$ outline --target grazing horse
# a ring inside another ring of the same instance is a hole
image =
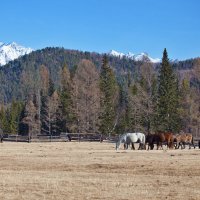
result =
[[[152,151],[154,148],[154,144],[158,145],[157,146],[157,151],[159,148],[159,146],[162,147],[162,141],[164,141],[164,135],[158,134],[148,134],[146,137],[146,144],[148,144],[148,148],[147,150],[151,149]]]
[[[195,150],[194,139],[192,134],[186,134],[186,144],[189,144],[189,148],[190,150],[192,145],[193,146]]]
[[[124,142],[124,147],[126,150],[129,144],[133,145],[132,146],[132,149],[135,150],[134,143],[139,143],[139,148],[137,149],[142,149],[144,147],[145,149],[145,135],[142,133],[126,133],[122,135],[121,135],[119,139],[116,143],[116,150],[118,150],[122,142],[123,144]]]
[[[173,148],[174,146],[174,138],[173,133],[169,132],[165,132],[167,133],[164,133],[165,141],[167,145],[168,148]]]
[[[148,149],[147,150],[151,149],[152,151],[154,147],[154,143],[156,142],[156,137],[155,136],[157,135],[153,134],[148,134],[146,137],[146,141],[145,145],[149,144],[148,145]]]
[[[195,149],[195,147],[194,142],[192,134],[177,134],[175,137],[174,142],[175,140],[176,144],[175,148],[178,149],[179,149],[180,145],[181,147],[181,149],[185,149],[185,145],[188,144],[189,144],[189,148],[190,150],[192,145]]]
[[[179,149],[180,145],[181,147],[182,150],[183,148],[183,144],[185,141],[185,139],[186,135],[184,134],[176,134],[174,137],[175,149]]]
[[[146,138],[146,144],[148,144],[148,151],[149,149],[153,150],[154,148],[154,144],[158,145],[157,146],[157,150],[158,150],[160,146],[162,149],[162,144],[165,140],[164,134],[148,134]]]
[[[159,132],[160,133],[152,134],[148,134],[146,140],[146,144],[148,144],[148,151],[149,149],[153,150],[154,146],[155,143],[157,146],[157,151],[159,148],[159,146],[162,150],[163,148],[163,143],[167,143],[166,144],[168,148],[172,148],[173,144],[173,134],[169,132],[165,133]]]

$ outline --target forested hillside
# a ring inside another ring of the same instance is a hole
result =
[[[178,132],[182,130],[200,135],[200,59],[192,59],[179,62],[171,63],[166,56],[166,69],[172,74],[166,73],[168,77],[167,85],[170,81],[172,90],[168,91],[171,96],[162,97],[161,83],[164,81],[161,74],[164,64],[155,64],[145,61],[136,62],[126,57],[122,58],[111,56],[103,57],[102,54],[78,51],[74,50],[66,50],[62,48],[45,48],[31,53],[11,62],[0,68],[0,96],[1,110],[0,114],[1,128],[7,133],[15,133],[26,134],[31,129],[31,135],[44,134],[58,134],[61,132],[99,132],[105,134],[121,133],[125,131],[135,131],[154,132],[158,130]],[[171,108],[168,103],[161,99],[168,99],[171,103]],[[163,104],[167,105],[165,109],[161,109]],[[161,122],[160,119],[161,114],[164,118]]]
[[[48,68],[51,78],[58,88],[60,84],[60,71],[65,63],[72,72],[76,69],[78,64],[82,59],[86,59],[91,60],[98,69],[100,68],[102,61],[102,55],[97,53],[84,52],[72,50],[67,50],[60,48],[45,48],[47,49],[40,50],[33,52],[7,64],[0,69],[0,88],[1,92],[0,101],[2,103],[9,103],[13,99],[24,100],[28,94],[36,91],[39,86],[40,82],[39,72],[41,65],[45,66]],[[136,65],[136,63],[129,59],[122,59],[115,57],[109,57],[109,61],[115,72],[119,75],[125,73],[123,72],[129,70],[133,72]]]

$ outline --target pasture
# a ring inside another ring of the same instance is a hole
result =
[[[188,150],[188,146],[183,150],[154,150],[150,151],[142,150],[122,150],[115,151],[115,143],[83,142],[65,142],[43,143],[25,143],[5,142],[0,145],[0,199],[7,200],[35,200],[39,199],[46,200],[63,200],[61,199],[74,200],[98,199],[139,200],[175,199],[177,200],[181,199],[194,200],[200,199],[200,149],[194,149]]]

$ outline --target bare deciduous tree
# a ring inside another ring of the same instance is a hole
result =
[[[80,62],[76,71],[73,79],[74,85],[74,104],[76,108],[76,109],[78,128],[80,132],[96,132],[97,130],[97,126],[100,109],[100,100],[99,79],[99,74],[95,66],[91,61],[85,59]]]

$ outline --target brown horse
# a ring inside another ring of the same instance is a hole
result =
[[[150,147],[151,151],[154,147],[154,144],[158,145],[157,146],[157,151],[159,148],[163,149],[163,144],[166,144],[167,146],[167,148],[173,148],[173,143],[174,139],[173,138],[173,134],[170,132],[165,133],[159,132],[155,134],[148,134],[146,138],[146,144],[148,144],[148,151]]]
[[[163,150],[162,144],[166,144],[168,149],[172,149],[173,148],[173,144],[174,140],[173,133],[169,132],[163,132],[165,133],[160,132],[158,133],[157,133],[160,138],[161,142],[161,147]]]
[[[188,144],[189,146],[189,148],[190,150],[192,145],[195,149],[195,147],[192,134],[177,134],[174,139],[174,141],[176,144],[175,148],[178,149],[179,149],[180,145],[181,147],[181,149],[185,149],[185,145]]]

